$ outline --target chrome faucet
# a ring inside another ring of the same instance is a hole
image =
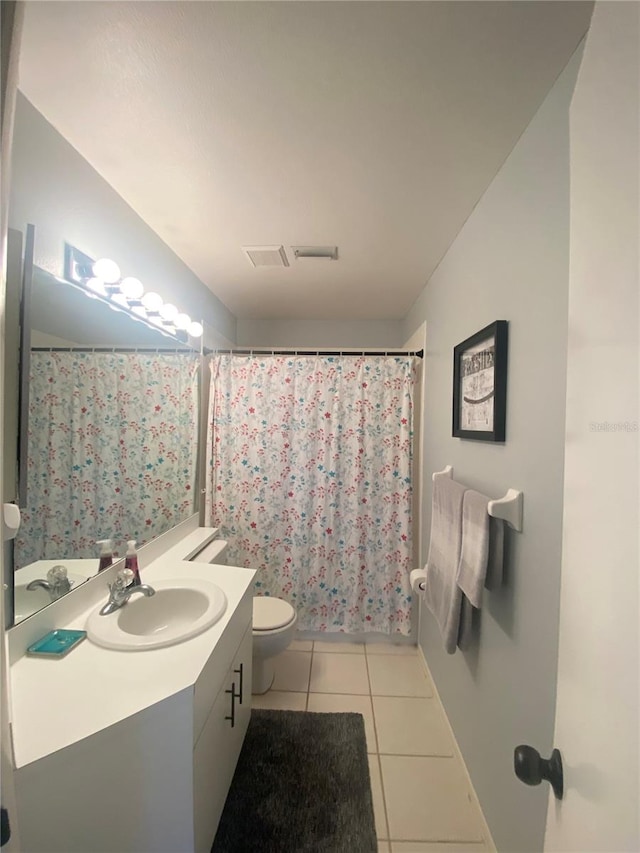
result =
[[[151,586],[146,584],[132,585],[134,578],[134,573],[129,569],[123,569],[118,572],[113,583],[109,585],[109,601],[100,609],[100,615],[108,615],[123,607],[129,600],[132,595],[140,593],[147,597],[154,595],[155,591]]]
[[[29,592],[39,588],[45,589],[49,594],[51,601],[55,601],[70,591],[73,583],[67,578],[67,569],[61,564],[50,569],[47,573],[47,580],[41,579],[36,579],[30,582],[26,588]]]

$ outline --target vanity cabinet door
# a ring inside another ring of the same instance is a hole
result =
[[[235,698],[233,710],[234,714],[233,727],[236,739],[240,737],[239,743],[241,747],[251,715],[252,661],[252,627],[250,624],[232,664],[230,675],[232,681],[235,685]]]
[[[251,709],[251,685],[252,631],[249,625],[197,742],[194,748],[194,820],[196,853],[209,853],[212,845],[240,752],[250,717]]]

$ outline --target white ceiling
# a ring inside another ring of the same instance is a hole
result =
[[[406,314],[587,30],[591,3],[570,2],[202,2],[32,2],[28,4],[22,50],[20,88],[34,105],[239,318],[398,319]],[[284,244],[291,267],[252,269],[240,246]],[[291,245],[339,245],[340,260],[293,260]]]

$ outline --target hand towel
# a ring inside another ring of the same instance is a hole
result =
[[[462,513],[462,538],[460,559],[457,574],[457,583],[472,606],[479,609],[482,604],[483,589],[489,574],[492,584],[497,585],[502,575],[503,547],[503,522],[488,515],[489,498],[474,490],[469,489],[464,493]]]
[[[457,646],[463,651],[471,647],[473,631],[473,606],[468,599],[463,593],[461,599],[460,621],[458,633]]]
[[[445,650],[451,655],[456,651],[459,629],[462,592],[455,581],[460,558],[462,531],[462,504],[466,488],[449,477],[436,477],[433,483],[431,530],[429,552],[426,567],[425,602],[435,617],[443,638]]]
[[[487,571],[485,582],[485,588],[490,590],[495,589],[502,585],[503,581],[504,567],[504,546],[505,522],[501,519],[490,517],[489,553]]]

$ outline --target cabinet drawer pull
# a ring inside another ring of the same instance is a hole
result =
[[[235,692],[235,682],[233,682],[230,690],[228,689],[224,692],[231,695],[231,713],[229,716],[225,716],[225,720],[230,720],[232,729],[235,725],[235,700],[237,696]]]
[[[238,696],[239,700],[239,704],[242,705],[243,699],[243,663],[239,663],[239,668],[234,669],[234,673],[239,674],[239,692]]]

